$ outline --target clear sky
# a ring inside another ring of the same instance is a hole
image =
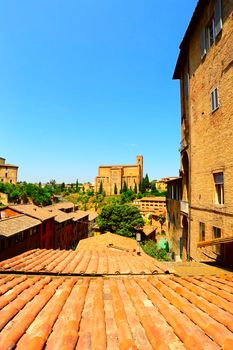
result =
[[[180,44],[196,4],[197,0],[171,0],[165,1],[149,0],[2,0],[0,6],[0,155],[6,159],[8,163],[19,165],[19,180],[35,182],[54,179],[58,182],[93,181],[100,164],[135,164],[137,154],[144,155],[144,173],[148,173],[151,180],[167,176],[178,175],[179,164],[180,120],[179,82],[172,79]]]

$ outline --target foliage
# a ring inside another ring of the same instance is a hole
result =
[[[116,195],[118,193],[116,183],[114,186],[114,194]]]
[[[159,260],[170,261],[171,259],[166,249],[158,248],[156,243],[154,241],[150,240],[146,241],[141,242],[141,246],[145,253]]]
[[[132,207],[134,206],[128,205],[111,204],[103,207],[101,213],[97,219],[97,223],[99,226],[101,232],[109,231],[115,233],[130,237],[135,235],[137,227],[142,227],[144,224],[142,217],[137,207]]]
[[[128,188],[125,180],[124,182],[122,190],[122,193],[124,193],[128,191]]]
[[[98,194],[102,194],[103,190],[103,186],[102,181],[101,179],[100,184]]]
[[[166,217],[164,215],[160,214],[157,219],[158,223],[159,222],[161,226],[161,233],[162,231],[162,227],[166,220]]]
[[[134,193],[137,194],[137,186],[135,182],[134,185]]]

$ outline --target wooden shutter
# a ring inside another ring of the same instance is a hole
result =
[[[207,50],[206,49],[206,32],[205,28],[202,28],[201,35],[201,58],[203,58],[206,54]]]
[[[215,33],[215,37],[219,34],[222,29],[222,11],[221,0],[216,0],[215,6],[214,17],[214,25]]]

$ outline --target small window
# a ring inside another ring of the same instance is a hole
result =
[[[216,109],[218,109],[219,105],[218,90],[216,87],[211,93],[211,108],[213,113]]]
[[[224,177],[222,172],[220,173],[215,173],[214,175],[215,193],[215,204],[224,204]]]
[[[214,239],[221,238],[221,229],[217,227],[213,227],[213,237]]]
[[[203,58],[206,54],[207,50],[206,45],[206,29],[204,28],[202,28],[201,35],[201,58]]]
[[[215,6],[214,17],[214,23],[215,37],[219,34],[222,29],[222,9],[221,0],[216,0]]]
[[[214,20],[212,19],[207,27],[208,39],[208,48],[211,48],[213,46],[215,39],[215,33],[214,24]]]
[[[205,241],[205,224],[201,222],[200,221],[199,228],[199,241]]]

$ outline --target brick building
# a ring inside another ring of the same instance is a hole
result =
[[[40,220],[42,224],[41,224],[39,232],[40,241],[39,242],[39,246],[40,248],[51,249],[54,247],[54,219],[56,215],[54,213],[50,212],[46,209],[32,204],[26,204],[24,205],[18,205],[10,206],[9,208],[19,213],[24,214],[33,218]]]
[[[180,80],[181,107],[181,130],[182,134],[181,149],[181,166],[180,173],[182,180],[182,184],[180,208],[182,234],[183,258],[193,258],[199,260],[221,261],[229,264],[233,264],[233,197],[232,193],[233,139],[232,131],[233,127],[233,52],[232,48],[233,28],[232,14],[233,10],[233,2],[228,0],[199,0],[189,25],[180,46],[180,51],[173,78]]]
[[[39,234],[41,225],[41,221],[27,216],[19,213],[11,209],[7,208],[1,208],[0,211],[0,261],[9,258],[22,253],[28,250],[40,247],[39,246]]]
[[[142,214],[153,213],[157,215],[158,216],[163,213],[166,212],[166,197],[155,197],[157,196],[152,197],[151,195],[151,197],[147,196],[149,197],[144,197],[140,199],[135,199],[133,203],[133,205],[137,206]]]
[[[98,170],[98,175],[95,180],[95,191],[98,192],[102,182],[102,187],[106,194],[107,195],[114,195],[116,190],[118,194],[123,187],[125,182],[129,189],[134,190],[136,184],[138,190],[143,176],[143,156],[136,156],[136,165],[116,165],[100,166]]]
[[[7,183],[11,183],[16,184],[17,182],[17,178],[18,166],[17,166],[10,164],[6,164],[4,158],[0,157],[0,182]]]

